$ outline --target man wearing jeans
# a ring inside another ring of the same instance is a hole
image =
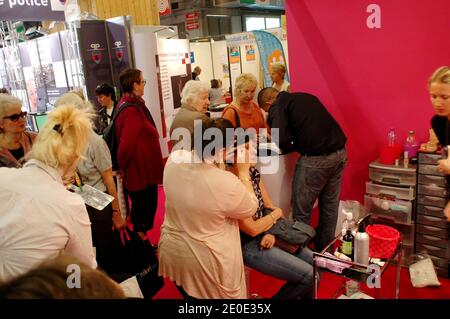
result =
[[[319,208],[319,223],[316,230],[317,234],[314,240],[317,249],[322,250],[335,236],[335,229],[337,220],[342,173],[347,160],[345,146],[347,139],[341,128],[317,97],[307,93],[297,93],[279,92],[273,88],[265,88],[258,94],[258,102],[260,107],[269,113],[268,121],[269,127],[279,129],[279,138],[275,142],[284,154],[295,151],[301,154],[297,162],[292,187],[292,206],[293,218],[308,224],[311,224],[311,213],[314,203],[318,198]]]

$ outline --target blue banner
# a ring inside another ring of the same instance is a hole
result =
[[[257,44],[264,73],[264,87],[269,87],[273,85],[270,75],[270,67],[272,63],[278,62],[286,64],[284,52],[281,42],[276,36],[268,32],[264,31],[252,31],[254,35]],[[289,75],[287,71],[285,75],[285,80],[289,81]]]

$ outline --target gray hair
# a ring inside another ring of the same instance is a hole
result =
[[[15,106],[18,106],[20,109],[22,106],[22,101],[16,97],[13,96],[9,94],[4,93],[0,93],[0,119],[2,119],[5,113],[10,109]]]
[[[181,93],[181,103],[186,105],[190,105],[194,100],[198,99],[199,95],[204,92],[209,92],[209,90],[210,86],[205,82],[200,81],[190,80],[185,85]]]
[[[258,83],[255,76],[253,74],[249,73],[244,73],[242,74],[236,78],[235,85],[235,92],[236,96],[241,96],[242,90],[247,87],[251,85],[254,85],[256,89]]]
[[[55,107],[56,108],[62,105],[68,105],[66,104],[74,105],[76,108],[85,113],[91,114],[91,115],[95,114],[95,110],[92,104],[88,101],[83,100],[80,96],[79,94],[72,92],[68,92],[63,95],[57,99],[54,105]]]
[[[429,79],[428,83],[428,87],[430,87],[431,84],[436,82],[446,84],[450,84],[450,67],[448,66],[441,66],[435,71],[434,72]]]
[[[271,70],[274,72],[279,73],[284,75],[285,74],[287,70],[285,65],[284,64],[280,62],[276,62],[271,65]]]

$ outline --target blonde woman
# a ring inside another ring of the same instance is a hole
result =
[[[35,142],[30,155],[30,159],[21,169],[11,168],[0,168],[0,244],[0,281],[6,280],[24,273],[49,258],[54,258],[63,251],[74,256],[94,269],[97,265],[92,245],[90,220],[83,201],[79,195],[68,192],[63,184],[63,177],[73,175],[80,159],[84,154],[91,132],[91,123],[88,115],[80,111],[73,105],[62,105],[49,113],[48,119]]]
[[[431,121],[432,127],[438,138],[439,142],[442,146],[446,146],[450,145],[450,66],[442,66],[435,71],[431,76],[428,82],[428,87],[431,103],[436,113],[436,114]],[[438,166],[441,173],[450,174],[450,159],[438,160]],[[444,214],[450,222],[450,201],[444,210]]]
[[[273,83],[272,87],[276,89],[281,92],[281,91],[285,91],[290,92],[290,83],[286,80],[285,79],[285,75],[287,71],[286,67],[283,63],[277,62],[278,63],[273,63],[271,66],[271,71],[270,75],[273,82]]]
[[[235,128],[240,127],[245,129],[249,128],[253,128],[257,130],[267,128],[262,112],[254,100],[257,86],[257,80],[251,73],[243,73],[235,80],[235,99],[230,105],[225,108],[222,114],[222,117],[230,121]]]
[[[25,160],[25,158],[31,149],[36,133],[25,131],[26,117],[27,113],[22,111],[22,100],[8,94],[0,94],[0,167],[21,167]]]

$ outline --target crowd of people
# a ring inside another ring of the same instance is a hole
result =
[[[147,232],[153,228],[158,202],[158,185],[163,185],[165,196],[165,214],[158,245],[159,275],[173,281],[184,298],[247,298],[245,266],[286,282],[272,298],[289,299],[312,298],[314,277],[312,250],[321,250],[334,238],[342,176],[347,161],[345,133],[317,96],[306,93],[291,93],[289,83],[284,79],[287,68],[282,64],[273,64],[271,71],[273,86],[258,91],[258,81],[252,74],[244,73],[235,79],[234,99],[223,111],[221,118],[209,119],[207,111],[212,99],[219,97],[220,83],[216,80],[211,81],[211,86],[199,79],[201,68],[194,69],[193,80],[186,83],[181,94],[181,108],[172,121],[170,134],[173,150],[164,166],[158,133],[154,120],[143,98],[146,81],[139,69],[127,69],[120,74],[122,98],[117,102],[115,89],[107,83],[101,84],[95,90],[101,112],[95,112],[92,104],[74,91],[59,98],[39,134],[25,131],[25,116],[21,101],[8,93],[0,93],[0,298],[125,298],[124,293],[113,273],[117,271],[114,247],[117,235],[129,223],[142,241],[148,241]],[[294,152],[299,153],[292,186],[292,212],[283,212],[271,198],[257,165],[255,152],[261,131],[279,147],[283,154]],[[441,67],[431,77],[428,84],[432,104],[436,112],[431,124],[442,145],[448,145],[450,133],[450,67]],[[317,199],[319,204],[319,218],[315,237],[308,247],[289,252],[276,245],[277,237],[270,233],[270,229],[289,214],[294,221],[310,224],[313,205]],[[95,280],[105,291],[87,291],[74,293],[64,287],[67,265],[80,265],[84,280]],[[112,196],[112,202],[101,211],[85,204],[80,196],[67,190],[72,183],[78,186],[87,185]],[[112,124],[117,142],[116,150],[112,151],[101,135]],[[124,193],[130,208],[125,221],[117,189],[118,181],[123,182]],[[450,173],[450,158],[439,162],[441,172]],[[450,221],[450,205],[445,211]],[[248,134],[248,129],[254,129],[255,134]]]

